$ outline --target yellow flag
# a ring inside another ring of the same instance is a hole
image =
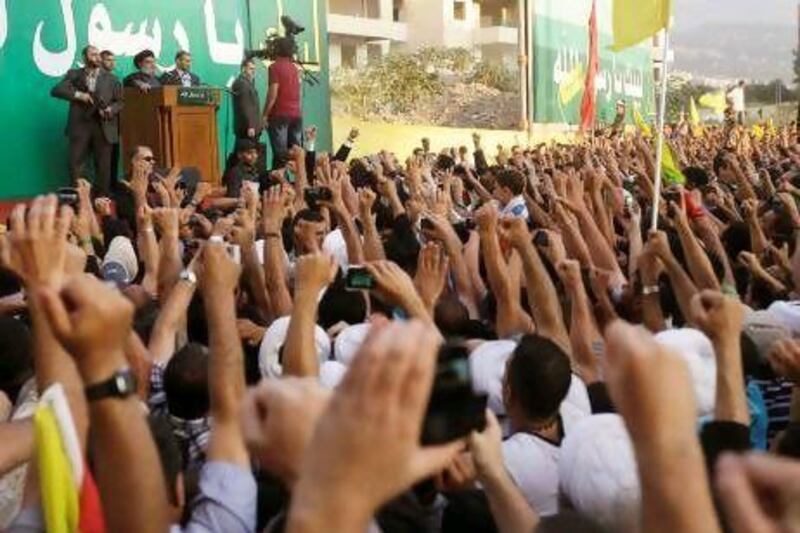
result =
[[[765,131],[764,127],[759,124],[754,124],[751,129],[752,134],[755,139],[759,141],[763,139],[765,135]]]
[[[717,92],[710,92],[702,95],[699,99],[700,106],[714,110],[717,114],[723,112],[727,106],[727,101],[725,93],[722,91]]]
[[[77,533],[79,520],[79,499],[69,460],[65,452],[55,415],[49,405],[44,404],[38,407],[34,415],[34,426],[43,513],[48,532],[57,533]]]
[[[699,114],[694,97],[690,97],[689,110],[689,121],[692,126],[696,126],[700,124],[700,118]]]
[[[620,51],[638,44],[654,35],[661,30],[668,27],[672,11],[672,0],[614,0],[613,7],[613,23],[614,43],[610,49]]]
[[[686,178],[676,163],[676,158],[670,146],[667,142],[664,141],[662,159],[662,176],[665,183],[672,185],[684,185],[686,182]]]
[[[648,138],[652,136],[651,129],[642,116],[637,107],[633,107],[633,115],[634,121],[636,125],[641,131],[643,136]]]

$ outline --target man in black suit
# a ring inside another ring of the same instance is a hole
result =
[[[137,88],[144,92],[148,92],[152,89],[158,88],[162,85],[156,75],[156,59],[153,51],[149,50],[144,50],[134,56],[133,61],[135,67],[137,71],[127,76],[124,80],[124,86]]]
[[[201,82],[198,76],[191,72],[192,58],[190,53],[186,51],[179,51],[175,57],[176,68],[163,74],[160,80],[161,84],[167,86],[176,86],[191,87],[200,86]]]
[[[242,62],[240,76],[236,79],[231,88],[233,98],[234,120],[234,132],[237,142],[241,140],[255,141],[258,145],[259,159],[258,166],[265,165],[266,155],[266,146],[258,142],[263,130],[262,117],[258,91],[255,85],[256,64],[253,59],[247,59]],[[226,167],[228,169],[235,165],[237,152],[235,150],[229,157]]]
[[[123,105],[122,85],[116,77],[102,68],[99,50],[92,46],[86,46],[82,53],[85,67],[78,69],[72,69],[66,75],[51,91],[51,96],[71,102],[65,132],[69,139],[69,161],[70,175],[73,182],[84,175],[84,165],[91,152],[94,157],[96,179],[95,190],[101,195],[109,195],[112,144],[119,141],[119,122],[118,117]]]

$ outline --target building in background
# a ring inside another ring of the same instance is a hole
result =
[[[447,47],[460,47],[472,50],[478,58],[515,65],[519,54],[519,0],[328,0],[328,22],[330,45],[330,65],[333,70],[340,67],[362,68],[393,50],[412,51],[424,46]]]

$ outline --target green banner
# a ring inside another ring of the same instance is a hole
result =
[[[533,120],[538,123],[560,123],[576,125],[580,123],[580,107],[584,92],[585,78],[588,65],[588,28],[591,0],[564,2],[560,0],[535,0],[535,19],[533,32],[534,52],[533,84],[534,90]],[[654,110],[654,90],[651,48],[648,42],[620,53],[611,53],[612,36],[610,26],[611,0],[598,0],[597,4],[600,57],[600,71],[596,79],[597,97],[597,124],[609,124],[614,122],[616,101],[623,100],[631,107],[638,107],[645,118]]]
[[[280,15],[289,15],[308,29],[298,37],[302,58],[320,63],[316,70],[321,83],[304,89],[305,123],[319,126],[319,148],[329,148],[331,140],[330,107],[327,67],[327,39],[324,1],[317,0],[61,0],[14,1],[0,0],[0,70],[3,82],[0,86],[0,108],[5,124],[0,131],[0,199],[25,198],[67,184],[67,140],[63,133],[69,104],[49,97],[50,90],[69,69],[78,66],[82,47],[89,43],[117,54],[117,75],[121,78],[133,71],[132,56],[146,48],[154,50],[161,68],[172,69],[175,52],[180,49],[190,50],[193,57],[193,69],[207,85],[227,86],[236,78],[245,49],[258,47],[268,33],[280,30]],[[231,104],[227,96],[219,112],[221,160],[233,148]],[[259,67],[258,86],[263,101],[266,91],[266,70]]]

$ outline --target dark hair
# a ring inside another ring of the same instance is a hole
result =
[[[19,391],[27,380],[33,375],[32,340],[30,329],[22,321],[8,316],[0,316],[0,391],[4,392],[13,403],[16,399]]]
[[[537,335],[525,335],[514,351],[508,364],[505,378],[511,395],[527,417],[534,420],[547,420],[555,415],[568,392],[571,381],[571,372],[569,358],[557,344],[548,338]]]
[[[145,59],[151,58],[155,59],[155,55],[152,50],[146,49],[136,54],[133,59],[133,62],[136,69],[140,69],[142,64]]]
[[[692,188],[701,188],[707,185],[710,180],[707,171],[702,168],[694,166],[683,168],[683,173],[687,180],[687,184]]]
[[[462,302],[453,294],[446,294],[441,297],[435,307],[434,312],[434,319],[437,327],[446,338],[462,336],[466,335],[466,331],[472,326],[470,323],[469,312]]]
[[[247,65],[251,64],[255,65],[256,63],[254,59],[252,58],[246,58],[241,62],[240,67],[241,69],[245,68]]]
[[[290,58],[294,55],[296,47],[294,39],[287,37],[283,37],[275,40],[275,52],[278,57]]]
[[[513,195],[520,195],[524,191],[526,180],[523,174],[516,170],[512,169],[505,169],[496,174],[496,186],[501,186],[510,189]]]
[[[110,50],[104,50],[99,54],[104,58],[110,56],[114,56],[115,54]]]
[[[96,47],[92,45],[87,45],[82,49],[81,54],[82,57],[85,61],[88,57],[88,51],[93,48],[96,49]]]
[[[153,439],[158,453],[163,474],[167,489],[167,495],[171,504],[177,506],[179,502],[177,497],[176,488],[177,480],[183,469],[183,461],[179,446],[174,436],[170,425],[168,421],[164,416],[152,416],[148,417],[148,422]]]
[[[776,451],[778,455],[795,459],[800,459],[800,422],[790,422],[786,428],[783,434],[778,441]]]
[[[177,52],[175,56],[175,60],[176,62],[186,56],[191,56],[190,52],[183,50],[181,50]]]
[[[172,415],[185,420],[192,420],[204,417],[209,413],[208,368],[209,359],[207,347],[197,343],[188,343],[174,354],[167,365],[164,374],[164,390],[166,394],[168,410]]]

